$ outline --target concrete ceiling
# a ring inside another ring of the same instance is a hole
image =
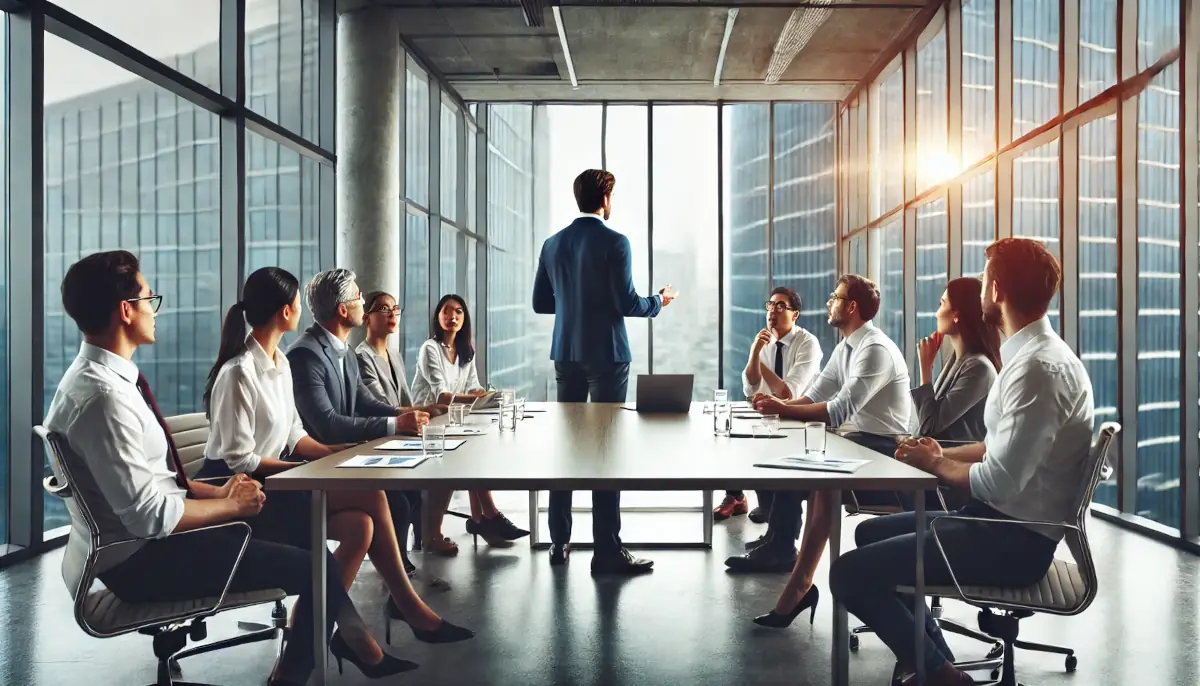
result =
[[[341,0],[341,12],[363,4],[391,6],[399,15],[402,35],[420,57],[443,75],[466,100],[588,100],[841,99],[869,70],[878,57],[919,12],[927,0],[835,0],[825,21],[783,72],[778,83],[767,85],[764,81],[777,42],[793,11],[802,12],[805,2],[781,3],[776,0],[561,0],[562,25],[579,86],[573,89],[552,9],[540,0],[526,0],[526,8],[543,25],[529,27],[520,0]],[[712,84],[725,32],[729,7],[739,9],[725,54],[720,87]]]

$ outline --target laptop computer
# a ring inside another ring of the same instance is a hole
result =
[[[693,388],[694,376],[690,374],[662,374],[650,375],[640,374],[637,378],[636,404],[632,407],[625,406],[629,409],[633,409],[640,413],[686,413],[690,410]]]

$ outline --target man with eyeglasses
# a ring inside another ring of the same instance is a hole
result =
[[[781,286],[774,289],[765,305],[766,327],[755,336],[743,374],[743,394],[748,398],[764,394],[786,399],[798,398],[818,372],[822,354],[819,342],[815,336],[797,324],[803,301],[793,288]],[[803,509],[797,509],[788,516],[776,519],[786,519],[789,525],[780,530],[770,527],[766,533],[747,545],[750,555],[730,559],[732,568],[745,568],[752,571],[790,571],[795,554],[793,542],[798,538]],[[724,500],[714,511],[714,520],[719,521],[748,513],[747,499],[743,491],[727,491]],[[758,507],[749,512],[751,520],[757,523],[767,522],[772,508],[774,492],[758,491]]]

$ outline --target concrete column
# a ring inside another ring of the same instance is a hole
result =
[[[402,114],[405,68],[396,15],[391,8],[369,6],[342,14],[338,17],[337,64],[337,265],[356,271],[362,292],[381,288],[401,298],[402,275],[401,178]]]

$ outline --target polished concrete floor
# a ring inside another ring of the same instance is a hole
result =
[[[748,620],[771,607],[784,578],[777,575],[731,576],[724,571],[723,560],[762,531],[743,517],[716,526],[712,550],[648,551],[656,563],[655,573],[641,578],[593,580],[588,571],[590,552],[577,551],[568,568],[549,568],[545,552],[531,552],[528,546],[473,550],[459,520],[448,519],[447,531],[463,548],[458,558],[417,561],[453,582],[450,592],[422,594],[439,613],[478,632],[475,640],[448,646],[418,644],[401,624],[394,625],[392,653],[421,663],[421,669],[386,682],[400,684],[495,685],[828,684],[831,646],[830,607],[822,603],[814,626],[798,624],[784,632],[759,629]],[[1070,644],[1079,654],[1078,672],[1066,675],[1061,657],[1021,652],[1016,656],[1023,684],[1094,686],[1200,684],[1200,600],[1197,587],[1200,559],[1094,520],[1089,526],[1101,584],[1098,600],[1082,615],[1069,618],[1038,617],[1022,623],[1023,639]],[[61,550],[0,572],[0,684],[73,684],[134,686],[154,681],[154,664],[149,638],[135,634],[100,641],[86,636],[74,625],[70,601],[60,576]],[[258,644],[184,660],[185,678],[228,686],[263,683],[274,655],[271,644]],[[625,515],[625,540],[700,540],[699,514],[634,513]],[[868,635],[851,659],[852,684],[887,684],[893,663],[889,651]],[[384,591],[377,574],[367,565],[351,595],[381,638]],[[236,619],[266,620],[267,608],[224,614],[210,621],[210,637],[233,634]],[[526,496],[508,493],[501,505],[517,523],[526,521]],[[951,637],[960,659],[981,656],[986,645]],[[946,615],[974,626],[974,610],[950,602]],[[346,676],[330,675],[332,684],[369,684],[348,664]],[[577,539],[588,539],[590,525],[585,516],[576,516]],[[856,519],[850,518],[844,528],[848,546]]]

